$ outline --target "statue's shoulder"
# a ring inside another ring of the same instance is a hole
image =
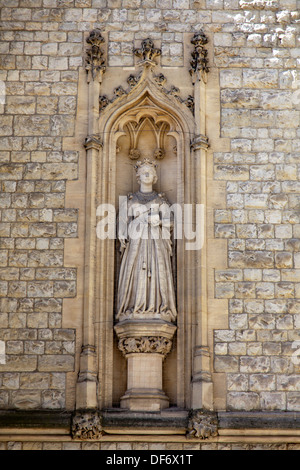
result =
[[[157,196],[162,204],[166,204],[170,205],[170,204],[166,196],[165,197],[165,193],[158,193]]]

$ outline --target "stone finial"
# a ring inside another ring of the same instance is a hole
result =
[[[207,439],[211,437],[216,437],[218,434],[218,421],[216,413],[211,411],[203,410],[193,410],[190,412],[187,433],[187,437],[194,438]]]
[[[88,81],[95,80],[101,80],[101,76],[105,71],[105,63],[102,50],[100,46],[104,41],[104,39],[101,34],[100,30],[96,29],[91,31],[86,41],[91,47],[87,50],[86,57],[86,62],[85,66],[88,74]]]
[[[154,60],[156,57],[161,55],[161,49],[155,48],[154,46],[154,42],[149,38],[143,40],[141,44],[141,48],[134,49],[134,54],[141,59],[140,64],[141,65],[147,66],[156,65],[156,63]]]
[[[193,36],[191,42],[194,46],[194,50],[192,53],[192,59],[190,63],[191,65],[190,73],[192,76],[196,75],[205,81],[205,75],[209,70],[208,66],[207,51],[204,46],[209,42],[207,38],[203,31],[200,31]]]
[[[73,416],[72,421],[72,426],[71,431],[73,439],[88,440],[93,440],[98,439],[102,436],[103,432],[101,422],[101,418],[98,412],[93,410],[91,411],[79,411]]]

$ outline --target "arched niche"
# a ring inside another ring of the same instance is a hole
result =
[[[155,189],[165,194],[171,204],[176,203],[181,205],[193,203],[193,160],[191,156],[191,140],[193,136],[195,123],[191,111],[174,96],[164,92],[154,79],[149,70],[145,70],[137,85],[129,92],[120,96],[102,110],[99,121],[99,136],[103,143],[99,151],[98,162],[95,166],[96,178],[98,180],[96,201],[97,205],[103,203],[114,204],[118,211],[119,197],[138,190],[134,167],[136,159],[150,158],[158,161],[158,183]],[[98,392],[100,409],[118,405],[118,401],[126,388],[126,363],[117,347],[117,342],[113,332],[116,287],[119,261],[116,240],[96,240],[96,258],[98,262],[96,289],[98,300],[96,307],[96,323],[100,326],[96,331],[96,344],[100,344],[98,356],[99,384]],[[184,240],[176,240],[175,271],[178,315],[177,332],[172,351],[165,360],[163,374],[164,389],[170,399],[170,404],[179,407],[189,407],[189,387],[191,372],[192,353],[186,354],[186,345],[189,340],[192,310],[191,299],[188,295],[190,289],[186,271],[190,263],[191,253],[184,250]]]

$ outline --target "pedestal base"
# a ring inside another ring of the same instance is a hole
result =
[[[119,348],[123,353],[127,360],[127,390],[120,403],[121,408],[133,411],[161,411],[169,406],[169,401],[162,389],[163,385],[162,372],[162,364],[165,356],[170,351],[176,326],[160,320],[147,321],[139,320],[120,322],[114,327],[119,339]]]
[[[132,411],[160,411],[164,409],[169,407],[169,399],[162,390],[154,389],[131,389],[126,391],[125,395],[121,398],[120,403],[120,407]]]

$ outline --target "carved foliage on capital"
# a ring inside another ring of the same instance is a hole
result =
[[[100,30],[96,29],[91,31],[86,41],[90,46],[86,52],[86,60],[85,67],[88,74],[88,82],[93,81],[91,80],[96,80],[100,81],[102,75],[105,71],[105,61],[103,56],[103,52],[100,46],[105,41],[101,34]]]
[[[88,440],[92,440],[99,439],[103,435],[103,431],[101,421],[101,417],[97,411],[79,411],[72,417],[72,426],[71,431],[73,439]]]
[[[211,437],[216,437],[218,434],[218,421],[217,414],[214,412],[206,410],[193,410],[190,412],[187,433],[187,437],[192,438],[207,439]]]
[[[129,337],[120,339],[118,346],[121,352],[125,355],[132,353],[156,353],[161,354],[165,356],[170,352],[172,346],[172,342],[171,340],[161,336],[142,336],[140,337]]]

